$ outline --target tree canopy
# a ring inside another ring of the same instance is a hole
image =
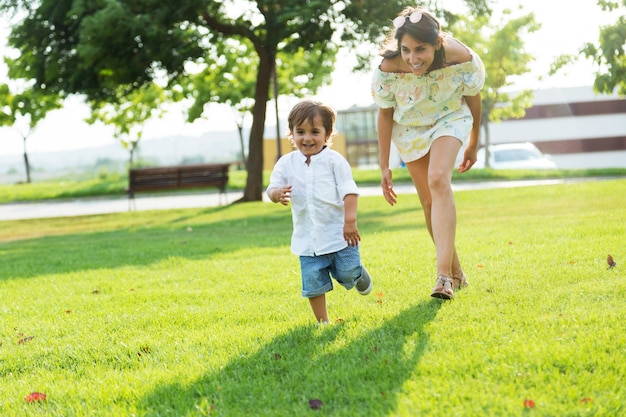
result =
[[[596,43],[592,42],[587,43],[582,49],[581,53],[595,62],[598,67],[595,78],[594,85],[595,90],[601,93],[613,93],[616,88],[621,95],[626,95],[626,57],[625,53],[626,45],[626,0],[598,0],[598,4],[603,10],[611,13],[616,18],[614,24],[605,26],[600,29],[599,39]]]
[[[174,2],[142,0],[0,0],[0,9],[24,12],[25,18],[12,29],[8,43],[22,54],[10,62],[10,77],[32,79],[41,88],[58,95],[84,94],[92,101],[115,101],[121,91],[130,93],[153,81],[167,88],[182,82],[189,74],[190,63],[209,69],[230,48],[244,48],[247,58],[256,65],[253,98],[253,118],[249,141],[248,176],[243,200],[252,201],[262,199],[263,136],[267,103],[270,96],[270,83],[280,52],[290,57],[302,54],[332,63],[340,45],[355,49],[364,43],[380,41],[389,28],[391,19],[407,5],[416,5],[413,0],[396,0],[385,2],[378,0],[221,0],[181,0]],[[476,14],[488,11],[487,0],[465,0]],[[308,68],[294,69],[292,79],[302,76],[314,79],[319,76]],[[212,90],[215,101],[227,102],[224,90]],[[446,15],[433,0],[425,5]],[[309,86],[314,93],[317,81]]]
[[[486,148],[486,167],[489,163],[489,151],[490,139],[489,122],[497,122],[509,118],[519,118],[525,116],[525,109],[531,106],[533,95],[532,90],[525,90],[512,94],[506,89],[513,85],[514,77],[530,72],[530,64],[535,58],[525,50],[523,38],[525,34],[537,31],[541,27],[536,21],[533,13],[523,13],[518,17],[512,17],[512,10],[505,8],[500,22],[496,23],[492,22],[491,16],[486,15],[461,19],[453,25],[454,34],[459,34],[465,42],[477,52],[483,61],[487,75],[484,88],[481,92],[483,109],[481,124],[485,133],[484,137],[484,144]]]
[[[46,116],[51,111],[62,108],[62,103],[61,98],[54,94],[49,94],[37,87],[29,86],[23,89],[19,92],[12,92],[8,84],[2,84],[0,87],[0,102],[2,105],[0,108],[0,126],[12,126],[18,131],[23,141],[23,155],[27,183],[31,183],[30,166],[26,143],[27,139],[31,136],[37,126]],[[21,130],[16,126],[22,121],[25,125],[25,130]]]

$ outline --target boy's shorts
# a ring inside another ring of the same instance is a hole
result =
[[[306,298],[311,298],[324,294],[333,289],[332,276],[337,282],[348,290],[355,286],[355,281],[359,279],[362,273],[362,268],[358,246],[349,246],[339,251],[329,254],[314,256],[300,256],[301,271],[302,277],[302,296]]]

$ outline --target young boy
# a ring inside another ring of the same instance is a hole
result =
[[[271,175],[267,193],[272,202],[287,205],[291,202],[293,229],[291,244],[291,251],[300,257],[303,297],[308,298],[314,314],[318,323],[328,323],[325,293],[333,289],[331,277],[348,290],[354,287],[362,295],[368,295],[372,289],[372,280],[360,260],[359,247],[360,237],[357,226],[357,206],[358,188],[352,177],[350,165],[341,154],[329,148],[335,127],[336,113],[330,106],[313,100],[303,100],[294,106],[288,117],[289,138],[297,149],[281,157],[276,164]]]

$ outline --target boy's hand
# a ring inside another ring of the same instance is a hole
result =
[[[290,196],[292,187],[293,186],[289,185],[275,191],[276,198],[276,202],[278,202],[285,206],[289,204],[290,200]]]
[[[344,238],[349,246],[358,246],[360,240],[360,236],[357,227],[356,222],[346,222],[344,225]]]

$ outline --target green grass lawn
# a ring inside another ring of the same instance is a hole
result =
[[[211,208],[121,213],[108,215],[0,222],[0,415],[5,416],[463,416],[617,416],[626,414],[626,334],[623,322],[626,315],[626,179],[548,186],[457,192],[458,226],[457,245],[471,284],[449,302],[429,297],[435,278],[434,248],[428,237],[416,195],[400,195],[398,205],[390,208],[381,197],[362,197],[358,205],[362,257],[374,280],[374,291],[366,297],[339,287],[327,296],[333,325],[316,327],[308,302],[300,297],[299,259],[289,252],[291,221],[289,208],[262,202]],[[32,392],[46,393],[46,401],[29,403],[24,399]],[[309,408],[311,398],[324,402],[321,411]],[[609,270],[606,259],[609,252],[618,264]]]
[[[128,186],[128,175],[112,174],[99,174],[95,176],[68,177],[61,179],[29,183],[0,185],[0,204],[13,202],[58,199],[70,199],[106,196],[123,197]],[[584,177],[626,177],[626,168],[607,168],[603,169],[553,170],[507,170],[475,169],[463,174],[453,173],[454,182],[467,181],[538,179]],[[372,170],[353,169],[355,179],[359,185],[375,185],[380,184],[380,171],[376,169]],[[245,188],[247,177],[246,171],[232,169],[229,175],[228,190],[240,190]],[[394,170],[394,182],[399,183],[410,183],[411,179],[406,169],[401,168]],[[263,187],[268,186],[270,171],[263,172]],[[207,192],[206,188],[191,191],[192,192]],[[183,190],[179,193],[189,193],[190,190]]]

